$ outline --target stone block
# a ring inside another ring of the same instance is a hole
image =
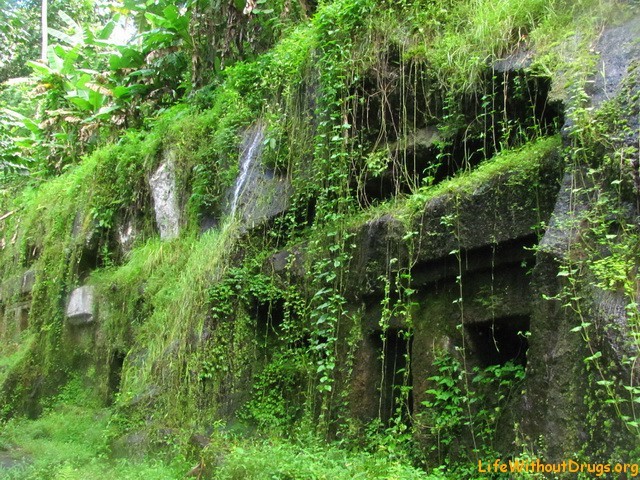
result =
[[[285,212],[290,207],[290,182],[285,178],[279,177],[272,172],[266,170],[261,172],[257,172],[247,181],[246,190],[243,195],[242,200],[242,213],[243,225],[247,228],[253,228],[261,225],[273,218]]]
[[[84,286],[74,289],[70,296],[66,311],[67,322],[72,325],[80,325],[92,323],[94,319],[95,302],[94,295],[94,287],[90,286]]]

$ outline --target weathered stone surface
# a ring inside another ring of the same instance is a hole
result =
[[[529,280],[525,269],[516,264],[492,271],[477,272],[463,276],[464,320],[465,325],[475,324],[493,321],[497,319],[527,316],[531,313],[531,295],[529,287]],[[453,307],[459,312],[459,308],[455,303]]]
[[[381,353],[376,347],[373,340],[373,335],[365,335],[360,340],[356,349],[354,365],[350,384],[351,406],[351,412],[354,417],[364,422],[370,421],[378,416],[380,393],[378,392],[381,378],[379,357]]]
[[[533,229],[548,220],[554,208],[562,172],[559,156],[555,152],[540,164],[539,171],[532,171],[528,179],[509,170],[486,179],[472,188],[442,194],[426,201],[422,211],[409,223],[389,213],[354,228],[354,249],[350,276],[346,282],[351,287],[346,294],[361,305],[363,335],[357,347],[349,392],[354,400],[352,410],[353,417],[366,421],[376,417],[391,403],[381,386],[381,329],[383,278],[390,279],[413,261],[412,278],[413,298],[411,364],[413,383],[413,412],[418,415],[426,413],[422,404],[427,398],[426,391],[434,386],[426,379],[438,374],[433,365],[433,360],[446,351],[457,357],[461,348],[465,348],[467,368],[503,362],[510,359],[524,363],[527,341],[516,333],[528,330],[533,303],[527,272],[533,263],[534,253],[529,249],[537,242]],[[539,406],[538,399],[515,397],[505,410],[505,417],[519,422],[523,402],[530,401]],[[271,266],[276,272],[285,273],[291,260],[291,252],[282,251],[272,257]],[[390,335],[406,327],[401,317],[387,319]],[[513,440],[512,423],[503,429],[501,444],[509,448]],[[505,344],[498,346],[493,331],[497,335],[507,332],[506,341],[520,341],[515,347]],[[459,302],[460,286],[455,282],[458,275],[463,277],[463,301]],[[451,251],[459,251],[462,258],[461,264]],[[561,375],[557,376],[559,384],[568,387]],[[425,443],[438,441],[424,438]],[[428,434],[426,429],[417,436]]]
[[[495,72],[504,73],[512,72],[522,70],[530,66],[534,57],[534,52],[527,48],[520,48],[504,58],[497,60],[493,63],[493,69]]]
[[[565,173],[549,225],[539,245],[541,250],[562,258],[570,251],[570,247],[578,241],[584,228],[583,215],[588,208],[588,199],[584,193],[580,194],[573,193],[579,190],[582,191],[585,185],[582,179],[582,171]]]
[[[420,233],[417,256],[422,262],[446,256],[454,250],[463,249],[467,250],[529,236],[538,223],[548,218],[553,208],[558,189],[559,163],[557,156],[547,159],[546,165],[531,182],[537,182],[538,190],[530,190],[528,185],[510,185],[510,174],[499,176],[487,182],[470,194],[455,198],[450,195],[439,196],[426,203],[422,214],[414,224],[413,230]]]
[[[640,54],[640,46],[637,41],[640,31],[640,16],[636,16],[621,25],[606,27],[590,53],[597,56],[596,72],[591,82],[586,83],[585,90],[593,107],[599,108],[603,102],[612,99],[618,95],[629,76],[637,65]],[[562,75],[558,78],[554,78],[553,92],[550,96],[550,100],[559,100],[568,104],[574,104],[576,100],[574,91],[567,88],[565,84],[570,79]],[[574,124],[571,116],[567,116],[563,131],[567,133]],[[637,132],[637,114],[634,118],[628,118],[633,130],[635,125]],[[576,37],[570,37],[566,42],[577,42]],[[635,142],[629,144],[637,144],[637,135],[633,135]],[[636,76],[638,72],[636,68]]]
[[[165,153],[162,163],[149,179],[153,200],[156,221],[161,238],[167,240],[175,238],[179,235],[180,227],[180,218],[181,214],[178,201],[175,172],[175,164],[173,155],[170,151]]]
[[[523,242],[530,237],[540,222],[547,221],[554,207],[561,170],[558,154],[554,153],[542,163],[538,172],[532,173],[532,179],[521,179],[515,184],[510,172],[495,176],[470,192],[457,195],[446,193],[426,201],[421,214],[417,215],[409,227],[389,214],[364,224],[357,229],[354,241],[356,245],[352,262],[353,277],[350,281],[353,288],[365,293],[381,290],[379,276],[395,271],[405,266],[409,253],[409,244],[413,245],[412,259],[419,265],[425,265],[452,257],[451,252],[459,250],[468,251],[499,245],[507,246],[511,242]],[[441,275],[442,265],[434,263],[431,267],[420,272],[422,283],[429,277]]]
[[[289,273],[298,277],[302,277],[305,275],[306,271],[304,264],[304,245],[299,245],[277,252],[270,257],[268,263],[271,270],[278,274],[282,274]]]
[[[640,376],[640,368],[629,366],[628,359],[637,357],[636,346],[631,342],[626,307],[628,302],[620,292],[605,291],[595,286],[597,282],[585,271],[569,285],[559,273],[572,258],[583,259],[588,243],[589,225],[585,216],[597,200],[586,195],[593,185],[583,169],[575,169],[565,174],[550,223],[540,243],[532,276],[532,310],[525,394],[521,404],[521,428],[525,439],[532,441],[538,438],[545,438],[545,456],[550,461],[564,459],[588,445],[604,459],[616,449],[627,448],[630,439],[619,415],[630,415],[628,402],[618,405],[619,413],[613,407],[593,399],[609,396],[596,383],[603,377],[636,385]],[[620,141],[629,145],[637,145],[637,80],[629,75],[638,75],[637,59],[640,55],[640,45],[637,41],[640,31],[640,17],[636,16],[625,24],[605,29],[594,50],[599,56],[598,72],[588,93],[593,107],[599,107],[603,102],[616,98],[616,109],[630,128],[619,136]],[[597,351],[602,355],[598,375],[584,361]],[[580,311],[564,306],[568,296],[579,299]],[[581,331],[574,331],[583,324],[588,324],[590,341],[586,342]],[[629,211],[629,218],[638,215]]]
[[[95,304],[94,297],[94,288],[91,286],[82,286],[72,291],[66,309],[67,322],[73,325],[79,325],[92,323],[94,319]]]
[[[437,142],[441,140],[441,136],[438,129],[433,126],[429,126],[413,131],[411,133],[388,146],[389,150],[406,152],[409,154],[417,150],[430,148]]]
[[[533,248],[538,240],[534,233],[529,236],[497,244],[488,245],[473,249],[465,250],[463,254],[463,266],[466,273],[484,270],[493,270],[508,266],[529,263],[533,264],[534,259]],[[417,263],[412,269],[412,284],[417,287],[424,286],[442,280],[454,278],[458,274],[460,267],[458,260],[454,254],[443,258]]]
[[[72,231],[72,235],[76,244],[81,245],[80,256],[76,264],[76,271],[80,280],[83,281],[87,278],[91,271],[98,267],[100,254],[99,250],[101,239],[100,230],[97,219],[90,215],[82,208],[75,215]]]
[[[620,423],[607,434],[609,438],[598,438],[603,434],[585,424],[584,419],[594,415],[587,393],[595,394],[593,376],[584,360],[599,350],[606,359],[603,363],[605,369],[612,369],[608,375],[628,378],[629,372],[624,373],[623,358],[635,354],[629,350],[630,345],[626,340],[626,318],[623,298],[610,292],[604,292],[592,286],[594,280],[582,276],[573,287],[571,295],[580,298],[580,312],[565,307],[568,286],[559,273],[566,261],[583,256],[585,233],[589,227],[583,214],[593,206],[585,192],[589,185],[582,170],[575,170],[565,175],[550,224],[540,243],[532,276],[532,311],[527,370],[526,393],[521,403],[522,431],[530,439],[545,437],[546,454],[550,461],[563,459],[588,444],[623,445],[626,441],[623,437],[624,428]],[[607,405],[598,407],[598,417],[613,423],[620,422],[618,415],[606,411]],[[585,342],[580,332],[572,331],[584,322],[590,323],[591,343]],[[559,424],[570,425],[570,428],[557,429]]]
[[[382,290],[383,286],[380,282],[380,275],[388,270],[395,271],[405,265],[408,257],[407,243],[404,239],[407,232],[403,223],[392,215],[389,214],[363,224],[357,231],[354,242],[357,246],[352,258],[352,277],[348,280],[353,287],[359,286],[359,291],[366,293]]]
[[[587,413],[584,404],[584,397],[588,390],[588,377],[583,359],[589,355],[585,343],[579,334],[569,332],[578,322],[568,310],[562,307],[562,301],[544,299],[556,296],[562,289],[561,277],[558,277],[559,266],[557,254],[541,251],[537,254],[537,262],[532,275],[533,301],[527,367],[526,392],[522,400],[522,429],[525,436],[533,441],[541,436],[545,438],[547,455],[550,461],[562,459],[571,452],[578,451],[589,436],[584,420]],[[572,426],[558,429],[558,425]]]
[[[201,219],[200,224],[200,234],[204,233],[209,230],[216,229],[219,225],[219,221],[216,217],[209,215],[205,214]]]
[[[619,91],[621,85],[628,72],[630,66],[634,60],[640,58],[640,45],[637,40],[640,36],[640,16],[636,16],[622,25],[606,28],[595,47],[596,53],[600,55],[596,76],[591,93],[592,104],[598,107],[603,101],[613,98]]]
[[[630,371],[631,367],[625,363],[627,359],[636,358],[639,352],[637,344],[628,340],[634,336],[633,331],[634,327],[630,322],[634,307],[629,302],[622,293],[601,289],[597,287],[591,287],[591,294],[593,308],[590,317],[594,324],[602,329],[607,350],[613,360],[619,368],[626,371],[624,377],[629,379],[632,374],[634,378],[633,385],[637,384],[640,379],[640,365],[635,364],[635,371]],[[640,303],[640,298],[635,298],[636,304]]]
[[[82,211],[78,211],[75,216],[72,228],[72,236],[76,239],[82,237],[87,245],[90,245],[94,239],[95,228],[97,224],[94,219],[86,215]]]
[[[373,201],[390,198],[401,193],[409,193],[415,186],[420,185],[423,178],[428,175],[436,175],[439,150],[438,143],[442,138],[437,128],[432,126],[411,130],[399,138],[385,144],[378,150],[371,154],[380,156],[378,161],[384,160],[386,166],[379,164],[374,175],[368,165],[365,171],[360,172],[361,178],[357,187],[359,200],[365,205]]]
[[[465,351],[465,362],[470,371],[475,366],[483,367],[513,360],[522,364],[526,357],[526,340],[516,333],[528,331],[532,295],[529,287],[528,264],[532,254],[519,243],[507,245],[503,250],[496,246],[496,259],[491,261],[492,249],[474,250],[466,253],[464,262],[436,275],[423,275],[420,282],[411,284],[414,289],[410,331],[414,332],[411,342],[411,357],[413,412],[416,417],[417,439],[426,445],[437,443],[437,439],[429,437],[429,429],[421,427],[421,422],[430,415],[423,402],[430,399],[426,391],[437,386],[428,378],[440,374],[433,362],[445,352],[462,361],[460,352]],[[389,404],[389,399],[381,396],[381,387],[392,378],[391,372],[386,372],[384,382],[380,359],[383,353],[381,339],[382,294],[378,292],[362,298],[362,337],[357,346],[351,383],[352,415],[364,421],[376,418],[384,407]],[[391,334],[407,328],[402,319],[392,316],[384,321]],[[393,335],[387,335],[387,361],[396,364],[389,356],[403,352],[400,343],[393,346]],[[517,419],[519,400],[516,394],[512,403],[505,407],[503,415]],[[506,427],[499,441],[510,449],[514,436],[512,430]],[[384,219],[385,228],[397,223],[389,217]],[[462,302],[460,302],[461,287],[455,280],[462,273]],[[384,261],[389,250],[385,247],[383,256],[379,261]],[[504,258],[498,258],[501,251],[507,252]],[[425,268],[440,268],[428,263]],[[500,337],[505,330],[511,334]],[[504,342],[514,339],[513,345]]]
[[[30,295],[35,283],[36,275],[36,271],[32,269],[33,270],[27,270],[24,274],[12,276],[3,281],[0,285],[0,300],[6,302],[11,302],[14,297],[26,298]]]
[[[464,251],[465,269],[472,270],[491,268],[532,258],[533,254],[524,251],[535,243],[534,229],[549,219],[554,207],[561,174],[561,164],[555,152],[543,162],[538,172],[532,173],[532,179],[520,179],[518,184],[514,184],[510,171],[488,180],[473,191],[455,196],[449,193],[435,197],[426,202],[422,212],[408,225],[391,214],[387,214],[354,228],[354,249],[347,281],[350,286],[348,295],[355,297],[379,293],[384,287],[380,277],[406,268],[409,258],[409,245],[413,249],[411,259],[414,263],[412,274],[415,286],[424,285],[439,279],[455,277],[458,268],[453,251]],[[270,266],[277,273],[283,273],[292,252],[282,251],[272,255]],[[295,252],[294,273],[304,275],[305,252],[303,248]],[[454,219],[450,212],[457,212]]]

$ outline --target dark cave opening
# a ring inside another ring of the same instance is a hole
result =
[[[401,407],[401,414],[407,421],[412,412],[413,399],[412,395],[412,380],[410,366],[411,337],[403,330],[390,328],[384,332],[376,331],[371,334],[371,343],[378,355],[376,364],[377,372],[373,378],[377,379],[376,389],[378,393],[378,418],[386,425],[398,412]]]
[[[483,368],[493,365],[504,365],[509,361],[526,367],[528,343],[526,334],[529,330],[530,320],[528,316],[514,316],[466,325],[467,338],[471,354]]]
[[[119,391],[123,367],[126,356],[126,353],[116,350],[111,353],[109,360],[108,383],[108,392],[109,402],[113,401],[115,396]]]

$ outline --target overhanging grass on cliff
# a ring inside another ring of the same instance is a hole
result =
[[[453,178],[433,186],[422,187],[407,199],[407,205],[410,210],[420,210],[424,208],[425,203],[434,198],[445,195],[462,196],[471,195],[477,189],[489,184],[495,179],[504,176],[508,176],[508,185],[534,186],[525,184],[534,182],[542,161],[558,154],[561,144],[560,135],[548,138],[541,139],[516,149],[502,151],[492,158],[482,163],[474,170],[462,172]],[[558,161],[562,160],[558,156]]]
[[[188,344],[201,335],[208,310],[208,289],[223,276],[235,238],[233,225],[227,225],[220,231],[210,231],[197,239],[185,238],[169,243],[153,240],[133,251],[130,260],[121,267],[98,272],[93,277],[91,282],[97,285],[106,307],[104,317],[105,329],[111,337],[111,348],[126,351],[133,348],[132,356],[125,366],[120,397],[125,403],[157,383],[154,377],[161,376],[164,390],[163,400],[174,405],[166,408],[175,415],[174,420],[185,420],[185,415],[195,414],[193,402],[197,400],[198,394],[190,391],[198,388],[199,377],[185,376],[185,369],[200,373],[199,365],[191,364],[194,353]],[[136,352],[142,345],[145,352]]]
[[[365,222],[390,214],[397,218],[410,223],[414,216],[422,212],[429,201],[442,196],[468,196],[473,194],[475,190],[489,184],[503,177],[508,176],[508,185],[530,187],[534,186],[536,176],[539,171],[543,161],[552,157],[556,157],[558,162],[563,162],[560,153],[562,145],[560,136],[553,136],[535,141],[518,148],[504,150],[493,157],[483,162],[471,171],[460,172],[454,177],[443,181],[435,185],[421,187],[415,192],[407,196],[396,197],[373,208],[365,210],[351,218],[349,225],[353,228]]]

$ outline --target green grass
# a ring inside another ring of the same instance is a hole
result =
[[[351,452],[329,445],[303,445],[277,441],[277,442],[245,443],[232,447],[222,463],[216,470],[215,478],[222,480],[267,479],[384,479],[392,480],[435,479],[443,477],[430,475],[405,463],[390,459],[383,453]]]
[[[506,0],[475,0],[467,2],[460,2],[459,6],[452,7],[445,30],[433,45],[427,48],[427,57],[438,67],[438,77],[442,83],[460,91],[466,91],[474,89],[480,77],[490,62],[505,56],[524,40],[529,31],[532,31],[554,2],[547,0],[529,0],[518,2]]]
[[[111,413],[108,409],[88,408],[75,404],[62,403],[53,407],[37,420],[30,420],[23,418],[15,418],[2,425],[0,436],[0,466],[3,460],[14,459],[13,468],[5,469],[0,468],[0,480],[80,480],[110,478],[122,480],[160,480],[181,478],[188,469],[188,464],[181,460],[165,461],[156,458],[128,459],[112,459],[109,455],[109,442],[112,432],[110,424]]]
[[[209,444],[189,461],[183,456],[179,438],[188,438],[189,432],[176,433],[175,442],[164,446],[162,454],[155,450],[149,436],[139,443],[119,443],[127,447],[112,448],[125,433],[121,426],[122,417],[109,408],[100,407],[90,390],[85,388],[79,378],[73,378],[56,398],[50,401],[42,416],[34,420],[15,416],[0,427],[0,480],[52,480],[121,479],[160,480],[181,479],[201,459],[203,465],[208,466],[206,478],[225,480],[266,479],[434,479],[446,477],[430,475],[410,465],[406,459],[392,455],[382,447],[370,452],[345,449],[307,435],[304,441],[287,440],[276,437],[266,440],[237,436],[221,428],[214,431]],[[139,425],[129,433],[145,432],[145,425]]]
[[[24,332],[13,342],[5,340],[1,346],[2,348],[2,356],[0,356],[0,385],[5,381],[8,374],[18,363],[23,360],[32,345],[34,340],[34,336],[28,332]]]
[[[533,67],[553,76],[565,76],[568,69],[588,70],[592,65],[584,62],[585,47],[597,34],[605,20],[617,17],[623,9],[615,2],[596,0],[569,1],[561,0],[525,0],[518,2],[506,0],[471,0],[463,2],[441,0],[417,7],[417,11],[407,17],[412,28],[420,32],[409,44],[407,56],[427,60],[432,67],[441,85],[452,91],[466,93],[476,91],[481,85],[481,78],[493,61],[504,58],[518,50],[528,52],[534,59]],[[574,35],[576,41],[566,40]]]

